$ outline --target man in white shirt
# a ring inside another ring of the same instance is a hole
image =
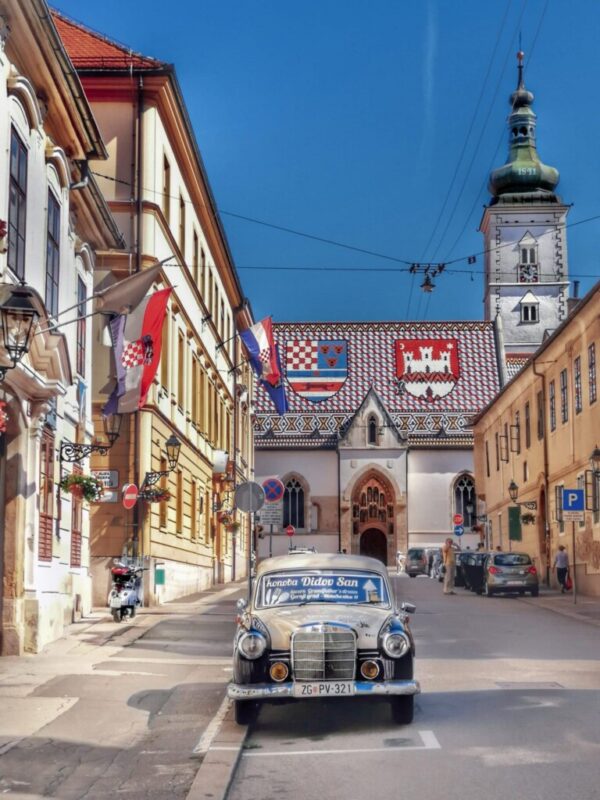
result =
[[[569,568],[569,560],[567,552],[564,545],[560,545],[556,554],[553,566],[556,570],[558,582],[561,586],[561,593],[565,593],[567,591],[566,584]]]

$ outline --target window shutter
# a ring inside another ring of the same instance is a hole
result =
[[[508,510],[509,532],[509,540],[514,541],[522,541],[521,520],[521,512],[519,506],[509,506]]]

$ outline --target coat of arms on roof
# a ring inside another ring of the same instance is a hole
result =
[[[347,342],[343,340],[295,339],[286,343],[286,373],[288,382],[293,391],[300,396],[314,403],[326,400],[334,395],[343,387],[348,375]]]
[[[396,378],[401,381],[406,392],[418,398],[432,402],[449,394],[454,388],[460,375],[458,351],[458,343],[456,339],[418,339],[400,339],[395,341],[396,369]]]

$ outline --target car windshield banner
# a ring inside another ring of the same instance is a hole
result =
[[[369,603],[384,603],[389,605],[389,599],[386,585],[381,575],[374,573],[342,572],[319,572],[274,573],[264,576],[260,582],[257,598],[259,607],[266,607],[312,603],[335,603],[346,604]]]

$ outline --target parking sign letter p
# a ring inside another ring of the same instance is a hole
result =
[[[576,504],[578,500],[578,496],[576,492],[570,492],[568,495],[568,507],[570,507]]]

